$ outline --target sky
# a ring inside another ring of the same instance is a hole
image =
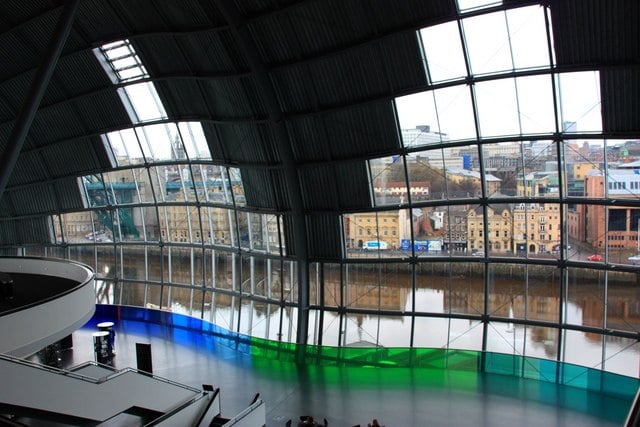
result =
[[[558,103],[561,114],[559,121],[575,122],[577,132],[601,131],[602,125],[600,110],[599,77],[597,72],[564,73],[556,79],[558,98],[554,101],[554,83],[550,75],[543,75],[476,82],[474,86],[475,100],[478,110],[480,133],[484,137],[555,132],[554,102]],[[458,81],[459,85],[398,98],[396,102],[401,128],[413,128],[419,125],[430,125],[432,130],[448,133],[450,140],[471,139],[476,137],[470,88],[463,83],[467,73],[459,27],[455,21],[426,28],[420,31],[420,37],[425,50],[425,66],[434,85]],[[534,69],[549,70],[551,62],[546,34],[545,9],[537,5],[462,19],[461,27],[467,41],[470,71],[475,76],[497,75],[514,70]],[[465,3],[476,4],[485,2],[470,1]]]

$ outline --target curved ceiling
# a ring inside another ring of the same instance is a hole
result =
[[[366,159],[403,153],[394,98],[436,87],[428,79],[417,29],[457,19],[460,14],[455,0],[325,0],[217,0],[141,1],[83,0],[78,3],[72,26],[22,146],[14,168],[4,171],[8,180],[0,204],[0,241],[11,244],[47,243],[48,231],[43,219],[48,215],[76,211],[83,208],[76,177],[110,170],[114,167],[100,137],[104,133],[133,126],[114,83],[105,72],[94,49],[112,41],[128,39],[140,57],[167,111],[167,120],[201,120],[214,163],[241,168],[248,208],[284,213],[290,252],[302,257],[340,257],[340,233],[326,234],[327,227],[338,229],[340,213],[371,209]],[[550,8],[556,70],[600,70],[603,134],[637,138],[640,133],[640,7],[635,0],[552,0],[538,1],[506,0],[493,10],[540,4]],[[0,2],[0,150],[6,157],[9,147],[22,143],[11,136],[39,68],[50,48],[65,2],[54,0],[23,1],[13,0]],[[305,252],[306,240],[320,235],[324,243]]]

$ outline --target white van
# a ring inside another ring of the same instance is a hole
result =
[[[381,241],[366,241],[363,248],[366,250],[387,250],[388,246],[387,242]]]
[[[627,259],[633,264],[631,265],[640,265],[640,255],[635,255],[637,256],[632,256]]]

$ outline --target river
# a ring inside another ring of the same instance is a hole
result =
[[[485,329],[478,317],[486,310],[491,319],[486,326],[487,350],[556,360],[559,356],[562,361],[638,377],[640,364],[640,347],[636,340],[568,329],[516,323],[522,321],[559,323],[561,318],[566,325],[584,326],[632,332],[640,331],[640,288],[633,273],[609,273],[583,268],[568,268],[564,290],[560,280],[562,270],[555,266],[530,266],[514,264],[488,264],[486,293],[484,263],[427,263],[416,265],[414,298],[411,267],[408,263],[327,265],[313,264],[310,274],[310,314],[309,343],[327,345],[406,347],[411,346],[481,350]],[[151,257],[146,270],[144,257],[131,255],[123,258],[118,281],[110,280],[116,270],[115,264],[104,263],[97,267],[98,277],[104,277],[105,281],[98,281],[98,302],[157,307],[205,319],[234,331],[272,340],[295,341],[298,309],[287,305],[283,310],[279,305],[255,300],[252,296],[296,303],[298,296],[290,263],[285,263],[281,271],[279,261],[240,259],[234,256],[208,257],[204,268],[201,258],[187,255],[165,258],[163,267]],[[176,286],[159,285],[161,277]],[[213,285],[221,292],[213,292]]]

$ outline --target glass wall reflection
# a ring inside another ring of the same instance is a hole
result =
[[[570,269],[566,287],[563,292],[562,270],[555,266],[527,265],[508,263],[485,264],[472,262],[462,263],[372,263],[343,265],[329,264],[322,266],[323,273],[312,280],[311,295],[322,295],[324,299],[311,300],[325,311],[311,310],[310,343],[335,346],[429,347],[483,350],[566,361],[632,375],[637,375],[638,364],[621,367],[616,361],[639,359],[639,349],[635,342],[623,338],[605,337],[597,331],[607,328],[635,332],[640,329],[640,315],[631,302],[638,299],[637,274],[631,273],[607,276],[609,293],[605,294],[604,272],[585,268]],[[198,254],[189,249],[173,250],[164,264],[141,249],[133,249],[126,255],[127,264],[118,270],[117,264],[103,265],[103,275],[115,275],[113,271],[124,271],[126,276],[115,282],[107,280],[97,282],[98,302],[142,306],[172,311],[203,318],[236,332],[263,338],[295,342],[297,323],[291,305],[297,301],[297,288],[293,286],[291,266],[276,259],[209,252],[206,264]],[[169,259],[175,264],[165,282],[160,279],[162,270],[168,267]],[[486,308],[489,320],[485,331],[482,320]],[[605,296],[607,300],[607,318],[603,317]],[[87,250],[85,261],[91,258],[93,250]],[[590,330],[563,329],[562,325]],[[200,283],[195,283],[195,278],[207,278]]]

